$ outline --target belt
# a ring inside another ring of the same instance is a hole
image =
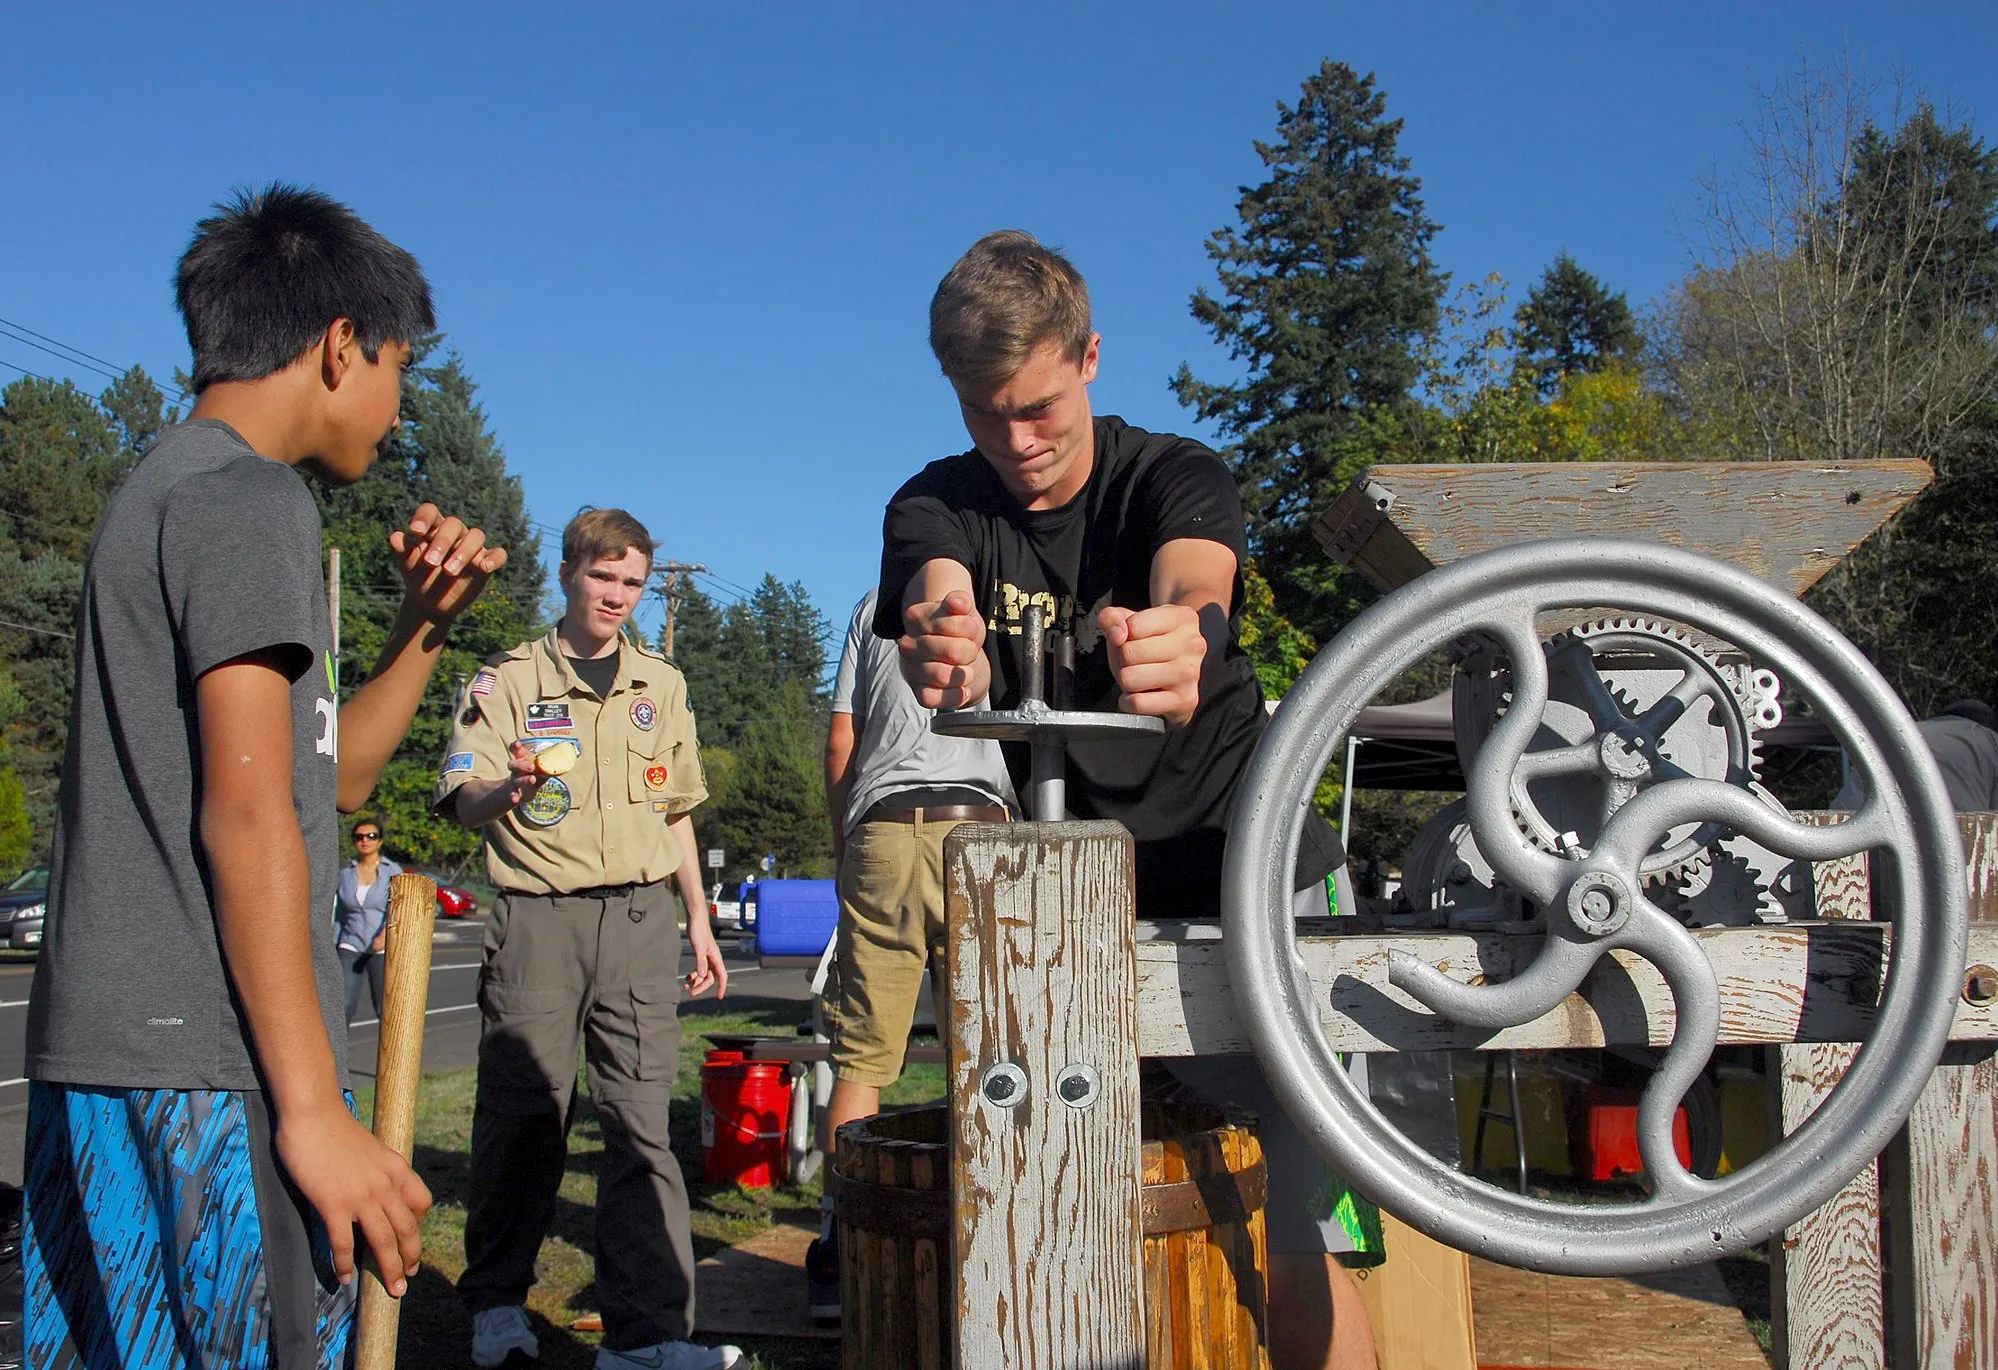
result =
[[[957,804],[907,808],[895,806],[889,801],[881,801],[862,814],[861,823],[881,822],[914,823],[925,821],[938,822],[970,821],[975,822],[1007,822],[1012,818],[1005,806]]]
[[[564,892],[555,897],[593,899],[608,899],[621,897],[629,894],[640,886],[635,883],[589,887]]]

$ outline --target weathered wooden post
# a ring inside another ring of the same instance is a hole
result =
[[[946,841],[949,940],[948,1083],[953,1140],[951,1249],[960,1365],[965,1370],[1053,1370],[1054,1366],[1136,1370],[1146,1364],[1140,1290],[1140,1149],[1131,838],[1118,823],[1040,823],[961,826]]]
[[[951,1245],[960,1366],[968,1370],[1048,1370],[1060,1366],[1139,1370],[1147,1364],[1142,1330],[1139,1107],[1135,1023],[1133,848],[1129,833],[1115,822],[1065,823],[1065,740],[1074,737],[1138,738],[1162,730],[1161,720],[1047,708],[1046,623],[1038,604],[1025,611],[1023,690],[1017,709],[940,716],[937,731],[1027,743],[1031,751],[1030,824],[966,825],[946,838],[947,1030],[953,1210]]]

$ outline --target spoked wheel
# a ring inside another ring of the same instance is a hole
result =
[[[1266,1074],[1294,1120],[1359,1190],[1403,1220],[1450,1245],[1508,1264],[1559,1274],[1633,1273],[1707,1262],[1759,1242],[1823,1203],[1884,1147],[1918,1098],[1948,1039],[1966,940],[1962,859],[1955,817],[1934,762],[1907,710],[1860,652],[1802,604],[1736,568],[1656,543],[1574,538],[1503,547],[1431,572],[1367,610],[1304,672],[1267,729],[1240,789],[1222,883],[1227,953],[1236,1006]],[[1511,669],[1511,699],[1468,773],[1467,815],[1478,848],[1501,880],[1545,911],[1547,930],[1537,958],[1504,984],[1471,985],[1410,954],[1392,958],[1388,981],[1414,1004],[1452,1022],[1490,1031],[1531,1022],[1555,1008],[1613,948],[1650,959],[1670,986],[1678,1012],[1674,1039],[1639,1106],[1639,1143],[1653,1189],[1643,1203],[1580,1207],[1520,1196],[1470,1178],[1434,1159],[1387,1123],[1346,1078],[1320,1028],[1318,999],[1296,952],[1290,889],[1301,817],[1324,770],[1364,705],[1411,665],[1458,642],[1494,643]],[[1686,927],[1647,897],[1645,877],[1669,833],[1735,833],[1787,858],[1815,862],[1874,852],[1874,882],[1896,914],[1892,953],[1873,1032],[1837,1087],[1805,1124],[1756,1161],[1714,1181],[1681,1166],[1672,1143],[1672,1116],[1708,1061],[1721,1029],[1720,989],[1711,965]],[[1848,822],[1807,827],[1742,785],[1665,771],[1618,797],[1593,844],[1550,853],[1520,830],[1511,800],[1549,695],[1549,661],[1536,623],[1543,613],[1602,608],[1685,623],[1739,647],[1817,709],[1863,774],[1870,799]]]

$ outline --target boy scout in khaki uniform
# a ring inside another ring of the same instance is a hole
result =
[[[641,525],[620,510],[584,510],[565,530],[560,578],[569,603],[555,630],[490,660],[465,687],[435,793],[438,810],[484,832],[488,877],[499,892],[486,932],[480,994],[483,1017],[461,1294],[474,1317],[473,1362],[480,1366],[531,1364],[539,1349],[523,1308],[565,1165],[567,1116],[580,1043],[606,1144],[597,1199],[597,1286],[606,1331],[597,1366],[727,1367],[736,1363],[736,1349],[692,1347],[694,1266],[683,1177],[669,1147],[668,1102],[677,1067],[679,990],[725,989],[727,974],[709,928],[689,814],[707,795],[683,678],[673,665],[621,635],[649,577],[654,544]],[[680,938],[668,880],[677,881],[686,910],[694,970],[677,980]]]

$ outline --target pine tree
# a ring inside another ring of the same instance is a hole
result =
[[[96,399],[69,383],[23,378],[0,391],[0,657],[27,702],[0,738],[11,750],[11,764],[29,820],[31,860],[45,857],[52,842],[61,760],[66,744],[74,665],[74,633],[85,555],[103,509],[135,454]]]
[[[12,750],[6,740],[14,725],[26,708],[26,701],[4,664],[0,664],[0,881],[10,879],[29,864],[36,851],[34,825],[27,805],[25,788],[13,764]]]
[[[785,680],[773,699],[770,711],[749,724],[736,757],[726,800],[712,815],[719,842],[735,865],[747,866],[765,852],[777,856],[777,874],[798,877],[829,873],[831,846],[821,762],[825,735],[816,704],[804,682],[794,677]]]
[[[1411,417],[1422,346],[1435,329],[1446,278],[1431,262],[1428,245],[1439,227],[1429,219],[1408,160],[1397,151],[1402,121],[1391,119],[1373,77],[1328,59],[1305,84],[1295,106],[1279,104],[1278,140],[1255,145],[1270,178],[1241,192],[1238,227],[1222,227],[1208,239],[1223,298],[1197,291],[1191,310],[1247,374],[1237,383],[1201,382],[1184,363],[1171,383],[1178,399],[1233,440],[1225,454],[1242,489],[1253,551],[1270,577],[1279,610],[1310,635],[1326,641],[1354,608],[1356,589],[1316,546],[1308,526]]]
[[[1557,394],[1564,377],[1602,371],[1618,360],[1634,359],[1642,342],[1624,292],[1612,292],[1564,251],[1552,263],[1515,314],[1518,352],[1532,372],[1543,398]]]

